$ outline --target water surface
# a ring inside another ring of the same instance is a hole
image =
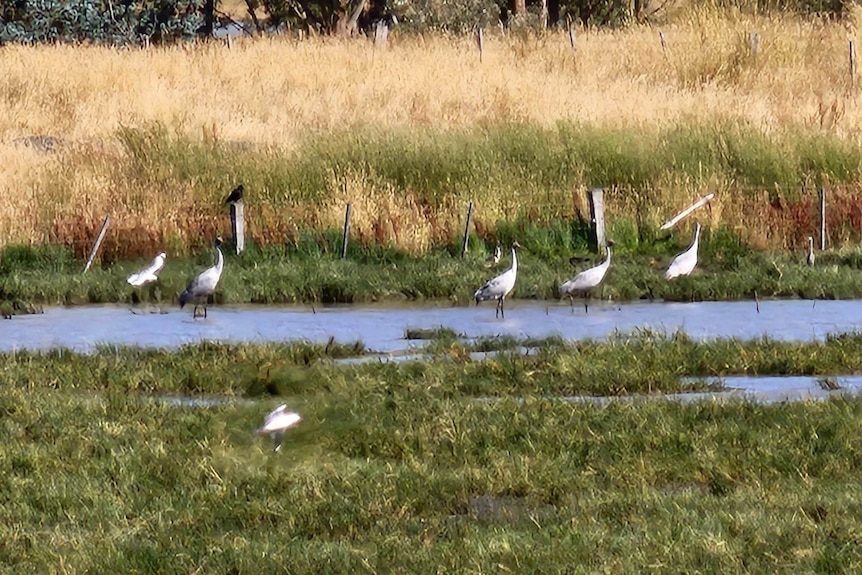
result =
[[[333,336],[338,343],[363,342],[369,349],[384,353],[404,351],[424,344],[404,339],[408,328],[431,329],[445,326],[468,338],[503,335],[525,338],[560,336],[568,340],[605,338],[616,331],[629,332],[638,329],[652,329],[671,333],[681,329],[695,339],[771,337],[778,340],[799,341],[823,340],[828,334],[862,330],[862,300],[819,301],[801,300],[760,301],[758,314],[753,301],[680,303],[638,302],[591,306],[589,313],[576,306],[573,313],[568,304],[516,300],[508,305],[505,319],[496,319],[494,305],[445,307],[438,305],[408,306],[376,305],[319,307],[297,306],[210,306],[208,319],[193,320],[189,311],[173,307],[163,308],[161,313],[142,307],[133,311],[127,306],[114,305],[46,308],[45,313],[0,320],[0,351],[62,347],[80,351],[93,351],[98,344],[171,348],[200,341],[257,342],[300,340],[325,343]]]

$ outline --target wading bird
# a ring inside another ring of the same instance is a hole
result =
[[[224,203],[225,204],[235,203],[243,199],[244,187],[242,183],[233,190],[229,194]]]
[[[193,318],[198,318],[198,308],[203,306],[203,317],[207,318],[207,301],[209,296],[213,294],[220,279],[223,270],[224,262],[224,258],[220,248],[222,241],[222,237],[217,237],[214,244],[215,249],[217,253],[217,260],[215,265],[207,269],[196,276],[190,281],[187,287],[181,294],[179,298],[179,303],[181,310],[188,301],[195,300],[195,306],[193,312]],[[201,299],[203,299],[203,305],[199,304]]]
[[[130,285],[138,287],[158,280],[158,274],[165,265],[166,257],[166,253],[162,252],[157,255],[149,266],[138,272],[128,276],[127,281]]]
[[[497,244],[492,255],[486,258],[485,262],[488,268],[499,263],[501,256],[501,245]]]
[[[694,269],[697,263],[697,255],[699,238],[701,227],[697,221],[694,238],[690,246],[686,250],[674,257],[665,274],[665,279],[670,280],[677,277],[689,275]]]
[[[495,317],[504,317],[504,302],[505,298],[512,290],[515,284],[517,273],[517,266],[516,249],[522,247],[517,242],[513,242],[511,250],[512,252],[512,264],[511,268],[502,274],[490,280],[476,291],[474,295],[477,305],[482,301],[492,299],[497,299],[497,304]]]
[[[569,297],[573,308],[573,302],[575,294],[581,294],[584,299],[585,312],[588,313],[588,302],[591,296],[591,291],[600,285],[606,276],[611,263],[611,248],[614,244],[613,240],[608,240],[606,246],[606,258],[602,263],[579,273],[569,280],[563,283],[560,287],[560,292],[562,297]]]
[[[263,426],[256,430],[256,434],[261,435],[269,434],[273,441],[274,451],[278,452],[280,449],[284,433],[287,429],[295,425],[301,421],[301,416],[294,412],[287,411],[287,406],[283,403],[265,417]]]
[[[813,245],[813,237],[809,236],[808,239],[808,252],[806,262],[809,267],[813,267],[815,262],[815,257]]]

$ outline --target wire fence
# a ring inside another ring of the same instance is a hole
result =
[[[299,216],[290,209],[265,209],[264,202],[246,201],[239,227],[232,225],[227,207],[194,219],[195,228],[169,237],[163,233],[124,223],[121,215],[112,215],[99,255],[103,263],[137,257],[147,257],[166,248],[181,253],[208,246],[215,235],[223,235],[232,247],[238,243],[259,248],[281,245],[289,251],[326,254],[343,258],[359,250],[380,247],[411,253],[446,247],[455,257],[474,249],[493,249],[493,244],[529,235],[540,241],[597,250],[602,238],[613,238],[622,248],[678,232],[686,238],[696,219],[708,230],[722,230],[755,249],[805,249],[809,235],[818,249],[833,249],[862,241],[862,189],[806,185],[792,189],[754,187],[708,190],[699,193],[614,187],[603,189],[602,215],[603,230],[588,196],[588,190],[556,191],[514,203],[488,206],[478,201],[457,199],[432,210],[420,209],[411,215],[365,202],[359,207],[351,201],[343,204],[337,218],[320,218],[310,221],[306,215]],[[105,219],[86,223],[70,238],[57,237],[58,243],[71,247],[77,259],[92,256],[94,239],[101,233]],[[708,192],[713,198],[667,231],[661,230],[662,224]]]

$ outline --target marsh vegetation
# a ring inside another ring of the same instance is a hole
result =
[[[732,341],[698,344],[682,338],[637,334],[606,343],[488,341],[480,345],[508,349],[528,344],[542,351],[527,357],[511,353],[478,363],[465,359],[466,346],[440,334],[437,360],[399,365],[336,366],[331,359],[364,353],[361,345],[190,346],[176,352],[107,348],[85,356],[58,350],[42,354],[21,353],[0,355],[0,436],[4,466],[0,556],[9,569],[166,573],[201,570],[222,573],[289,569],[296,573],[380,571],[412,573],[456,569],[574,572],[657,570],[661,572],[699,571],[840,572],[862,562],[855,540],[859,524],[857,474],[862,446],[862,402],[849,398],[768,406],[744,402],[682,404],[662,401],[589,405],[554,400],[561,393],[613,394],[680,390],[676,373],[841,373],[858,365],[862,349],[857,336],[837,337],[819,345]],[[302,413],[304,421],[287,435],[281,453],[273,454],[269,442],[251,435],[266,412],[281,401]],[[203,393],[226,401],[177,406],[161,399]],[[495,394],[501,401],[476,401]]]

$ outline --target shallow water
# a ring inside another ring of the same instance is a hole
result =
[[[599,405],[606,405],[613,402],[634,402],[663,400],[690,403],[705,401],[749,401],[766,404],[788,402],[822,400],[834,397],[845,397],[850,398],[862,395],[862,376],[852,375],[850,376],[828,376],[838,388],[832,390],[823,388],[820,383],[822,377],[804,376],[731,376],[720,378],[682,378],[686,382],[705,382],[724,385],[723,389],[712,391],[673,393],[639,394],[620,396],[592,396],[580,395],[547,397],[551,400]],[[479,399],[486,402],[508,401],[512,398],[489,397]]]
[[[538,338],[557,335],[569,340],[588,338],[601,339],[618,330],[624,332],[647,328],[671,333],[681,329],[695,339],[771,337],[780,340],[821,340],[831,333],[862,331],[862,300],[819,301],[801,300],[761,301],[758,314],[753,301],[680,303],[638,302],[591,306],[589,313],[576,306],[573,313],[568,304],[516,300],[508,305],[505,319],[495,319],[494,304],[467,307],[366,305],[320,307],[315,310],[307,306],[210,306],[208,319],[193,320],[190,312],[173,307],[163,308],[164,313],[148,313],[144,306],[132,312],[128,306],[94,306],[46,308],[45,313],[0,320],[0,351],[61,347],[90,352],[98,345],[128,345],[169,348],[202,341],[251,342],[302,340],[325,343],[332,336],[339,343],[363,342],[370,349],[384,354],[419,348],[425,342],[404,339],[407,328],[432,329],[445,326],[468,338],[503,335]]]

